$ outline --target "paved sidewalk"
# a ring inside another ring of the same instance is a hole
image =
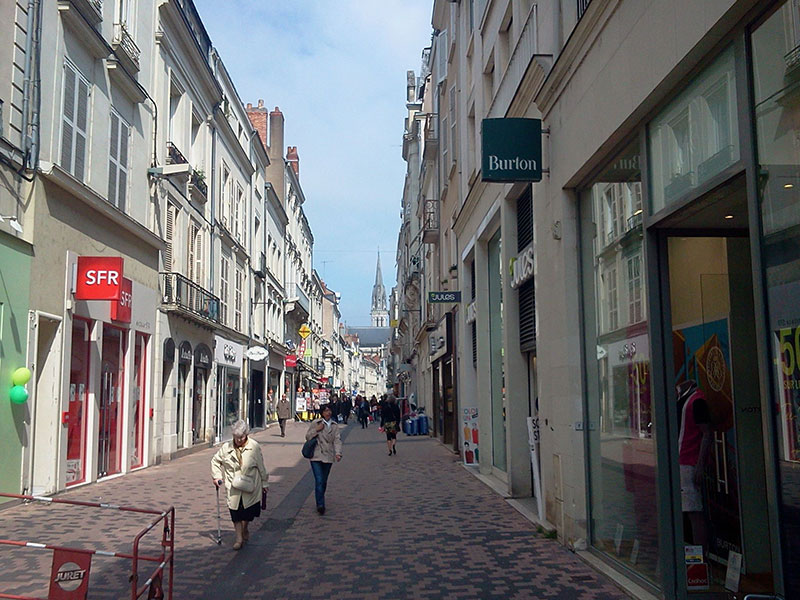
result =
[[[62,497],[156,507],[174,503],[177,511],[175,600],[200,599],[402,599],[594,599],[621,600],[626,597],[609,581],[558,544],[537,534],[534,527],[506,502],[464,470],[453,454],[430,438],[400,436],[397,456],[388,457],[383,437],[374,425],[364,432],[356,423],[347,428],[343,461],[333,467],[328,486],[326,516],[316,514],[310,468],[299,452],[307,424],[289,424],[285,440],[272,428],[254,435],[262,444],[272,479],[268,512],[253,524],[250,543],[237,553],[231,550],[233,531],[223,505],[223,546],[216,546],[216,506],[207,465],[214,450],[206,450],[166,464],[69,492]],[[105,512],[102,519],[77,522],[77,514],[65,516],[64,507],[29,505],[0,511],[2,537],[93,547],[124,550],[143,521]],[[0,547],[0,576],[0,592],[45,595],[50,554]],[[97,557],[92,566],[90,598],[125,598],[126,563]]]

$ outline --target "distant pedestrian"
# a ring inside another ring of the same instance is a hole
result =
[[[396,454],[396,440],[401,418],[399,406],[397,404],[394,396],[390,396],[387,400],[382,401],[381,416],[381,425],[386,434],[388,452],[389,456]]]
[[[344,424],[347,425],[352,409],[352,401],[350,396],[342,396],[340,406],[340,413],[343,418]]]
[[[314,397],[312,406],[313,410],[314,418],[319,418],[320,414],[320,408],[321,406],[320,401],[318,397]]]
[[[224,485],[226,491],[227,503],[235,530],[236,536],[233,549],[238,551],[249,538],[248,523],[261,514],[261,505],[262,489],[267,490],[268,473],[265,467],[261,448],[255,440],[248,437],[249,427],[245,421],[239,420],[232,425],[233,440],[223,443],[211,461],[211,473],[215,487],[219,488]]]
[[[315,480],[315,497],[317,510],[320,515],[325,515],[325,495],[328,477],[333,463],[342,460],[342,444],[339,425],[332,418],[332,410],[328,403],[321,407],[321,418],[313,421],[306,433],[306,441],[316,437],[318,441],[313,456],[310,460],[311,467]]]
[[[362,430],[368,427],[370,408],[369,402],[364,398],[358,397],[360,401],[357,408],[358,412],[358,418],[359,422],[362,426]]]
[[[283,394],[278,402],[277,409],[277,415],[281,433],[281,437],[285,437],[285,433],[286,421],[291,417],[291,404],[288,400],[285,394]]]

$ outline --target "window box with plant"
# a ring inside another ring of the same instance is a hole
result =
[[[207,200],[207,194],[208,190],[205,173],[202,169],[193,169],[190,179],[190,193],[197,201],[204,202]]]

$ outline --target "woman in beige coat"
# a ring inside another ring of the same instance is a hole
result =
[[[224,484],[226,492],[229,511],[235,528],[236,538],[233,549],[238,551],[249,538],[248,523],[260,515],[262,490],[267,490],[268,473],[264,464],[262,452],[258,442],[248,437],[249,427],[245,421],[239,420],[232,425],[233,439],[222,445],[211,461],[211,472],[214,484],[218,488]]]
[[[306,436],[307,441],[315,437],[318,441],[313,456],[310,460],[311,466],[315,479],[315,493],[317,510],[321,516],[325,514],[325,494],[328,478],[333,462],[339,462],[342,457],[342,446],[339,425],[331,420],[332,410],[328,403],[321,407],[322,418],[313,421],[307,431]]]

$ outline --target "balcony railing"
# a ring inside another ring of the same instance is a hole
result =
[[[577,16],[578,20],[580,20],[591,2],[591,0],[577,0]]]
[[[438,199],[425,199],[424,212],[423,235],[422,241],[426,243],[437,243],[439,235],[439,203]]]
[[[124,23],[115,23],[114,28],[114,38],[112,44],[115,50],[122,50],[130,68],[138,72],[140,68],[140,50],[129,33]]]
[[[167,159],[167,164],[188,164],[188,161],[179,150],[176,145],[172,142],[168,142],[167,145],[168,154]]]
[[[219,298],[179,273],[160,272],[161,282],[162,304],[168,307],[173,307],[189,313],[205,321],[219,324],[220,302]]]
[[[191,192],[196,199],[201,202],[205,202],[207,198],[208,189],[203,172],[195,169],[190,176]]]

